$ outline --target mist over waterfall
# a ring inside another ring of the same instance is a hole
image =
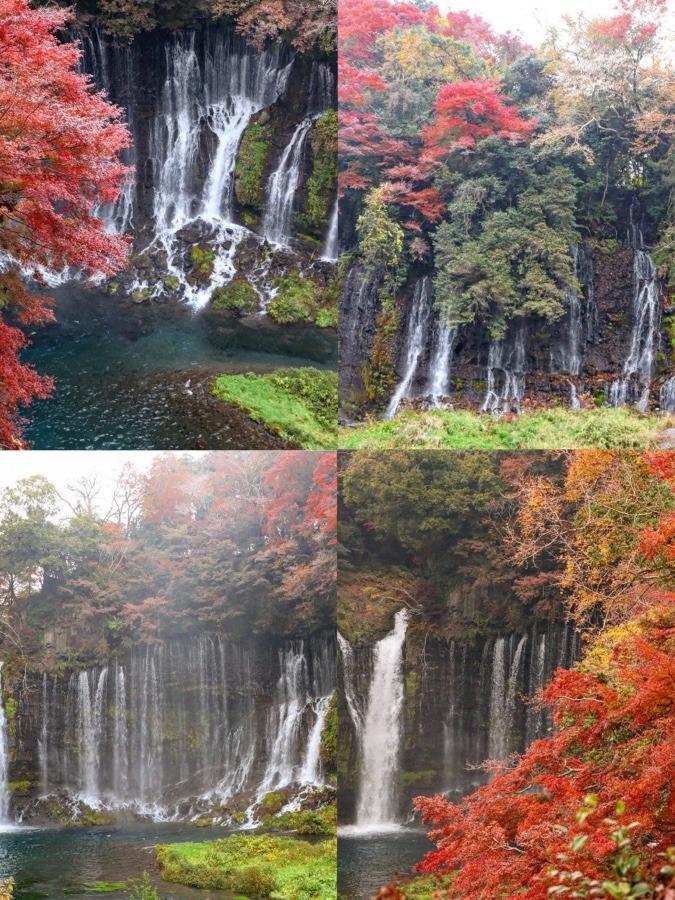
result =
[[[375,646],[373,654],[373,670],[364,723],[361,746],[363,760],[356,822],[359,827],[370,828],[396,824],[398,820],[398,771],[402,732],[402,713],[404,697],[403,670],[403,649],[408,621],[408,612],[404,609],[396,613],[394,629]]]
[[[0,660],[0,825],[4,824],[8,821],[9,803],[9,755],[8,732],[8,724],[4,706],[4,700],[2,682],[2,672],[3,662]]]
[[[19,719],[26,748],[33,742],[44,782],[41,795],[65,795],[95,808],[122,809],[159,819],[190,817],[213,803],[224,803],[234,797],[249,796],[249,803],[269,790],[324,784],[320,755],[321,728],[335,684],[335,644],[329,633],[304,640],[289,641],[276,648],[268,642],[234,643],[209,634],[195,639],[142,646],[102,667],[90,668],[64,678],[58,676],[42,679],[37,701],[21,700]],[[0,788],[7,783],[7,729],[4,714],[0,721]]]

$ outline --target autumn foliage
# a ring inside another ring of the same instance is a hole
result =
[[[129,145],[130,135],[120,120],[121,113],[93,89],[90,79],[76,71],[80,52],[78,43],[60,41],[56,35],[70,19],[59,9],[32,9],[26,0],[0,0],[0,316],[11,315],[23,324],[40,324],[52,316],[47,300],[29,294],[21,278],[31,275],[38,284],[45,282],[46,274],[70,267],[86,275],[108,275],[120,268],[126,260],[127,244],[123,239],[106,233],[102,222],[95,214],[96,206],[115,200],[127,172],[119,158],[119,152]],[[3,339],[0,343],[0,447],[17,447],[19,441],[18,410],[34,396],[45,396],[50,383],[19,363],[18,355],[25,338],[6,320],[0,324]]]
[[[559,670],[536,701],[550,709],[555,726],[549,736],[532,744],[521,758],[487,765],[493,772],[491,782],[455,805],[442,796],[416,799],[436,847],[417,867],[421,873],[454,874],[444,882],[442,896],[482,900],[542,900],[550,896],[668,896],[673,887],[672,867],[663,864],[675,842],[675,593],[673,581],[673,503],[675,499],[675,460],[670,451],[646,455],[582,451],[568,455],[564,479],[540,476],[522,487],[519,513],[509,539],[522,534],[516,550],[525,564],[535,569],[541,554],[556,553],[560,580],[587,641],[582,661],[571,671]],[[578,589],[573,572],[594,587]]]

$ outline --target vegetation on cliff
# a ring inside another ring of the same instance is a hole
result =
[[[335,840],[325,840],[315,844],[290,838],[265,835],[235,835],[211,842],[175,844],[157,847],[157,857],[163,880],[192,887],[231,890],[244,895],[264,898],[273,897],[279,900],[334,900],[336,894],[337,844]]]
[[[338,608],[338,627],[351,643],[373,642],[391,630],[394,613],[404,605],[410,612],[409,636],[470,641],[480,636],[492,636],[525,628],[533,619],[559,618],[565,611],[559,588],[550,582],[528,582],[523,571],[504,552],[500,536],[515,510],[513,471],[558,473],[560,464],[556,454],[531,454],[428,451],[412,453],[392,450],[386,453],[362,450],[342,457],[340,494]]]
[[[147,475],[126,464],[119,473],[108,508],[100,507],[101,479],[85,476],[61,499],[43,476],[24,479],[0,496],[0,599],[3,610],[0,632],[5,671],[57,671],[101,663],[139,643],[177,637],[199,630],[213,630],[236,639],[255,634],[286,636],[308,634],[334,623],[336,471],[333,454],[290,452],[210,454],[199,461],[173,454],[157,455]]]
[[[569,290],[578,288],[570,246],[585,240],[627,240],[631,226],[641,229],[665,280],[675,272],[673,202],[675,131],[672,54],[669,49],[666,0],[625,0],[608,16],[570,15],[540,48],[529,47],[512,34],[499,35],[479,16],[426,4],[347,0],[340,7],[340,179],[344,197],[344,232],[367,276],[379,272],[381,309],[397,297],[401,285],[421,271],[432,273],[439,318],[453,326],[480,326],[495,340],[504,336],[509,325],[527,317],[546,331],[567,314]],[[368,401],[382,402],[391,382],[377,358],[390,319],[381,316],[364,379]],[[383,373],[384,386],[375,385],[371,372]]]
[[[280,436],[294,446],[309,449],[328,449],[336,446],[337,394],[337,374],[308,367],[295,369],[280,369],[271,374],[261,375],[250,373],[243,375],[223,375],[216,379],[212,390],[216,397],[239,408],[269,431]]]

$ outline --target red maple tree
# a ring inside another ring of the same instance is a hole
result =
[[[75,71],[81,54],[78,43],[60,41],[56,34],[69,22],[69,14],[59,9],[32,9],[27,0],[0,0],[0,311],[1,316],[11,310],[21,324],[40,324],[53,317],[47,299],[30,295],[22,280],[27,274],[43,284],[45,271],[57,272],[71,266],[86,275],[113,273],[125,264],[128,243],[122,238],[105,233],[104,223],[93,214],[98,205],[114,201],[129,170],[119,160],[119,152],[130,144],[130,134],[121,121],[121,112],[94,90],[90,77]],[[19,408],[28,404],[33,396],[46,396],[51,383],[20,363],[18,355],[26,340],[19,330],[5,320],[0,336],[0,447],[21,447]]]

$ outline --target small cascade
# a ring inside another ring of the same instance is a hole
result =
[[[675,376],[669,379],[661,386],[660,393],[660,408],[662,411],[670,413],[675,411]]]
[[[518,641],[513,657],[510,652],[514,639],[499,638],[495,641],[493,654],[488,746],[490,758],[506,759],[512,749],[511,730],[513,726],[518,688],[527,636],[523,635]]]
[[[614,407],[634,402],[642,413],[646,413],[648,409],[654,360],[660,342],[661,312],[661,288],[656,267],[651,257],[645,250],[636,248],[633,275],[633,296],[631,310],[632,326],[630,348],[623,367],[622,377],[611,384],[608,391],[608,404]],[[633,236],[641,244],[641,232],[637,226],[632,224]]]
[[[354,648],[338,631],[337,636],[342,662],[344,682],[344,691],[348,709],[355,731],[357,742],[361,745],[365,721],[365,716],[357,689],[356,680]]]
[[[7,824],[9,813],[10,794],[9,789],[9,754],[8,723],[4,706],[4,700],[2,692],[2,672],[3,662],[0,660],[0,825]]]
[[[375,646],[373,662],[373,673],[368,698],[362,741],[362,768],[357,809],[357,826],[374,829],[378,827],[396,825],[399,817],[397,785],[398,766],[402,734],[402,716],[404,697],[403,670],[403,651],[408,621],[408,611],[403,609],[396,614],[394,629]]]
[[[519,411],[525,392],[526,360],[526,337],[524,324],[520,324],[515,330],[512,339],[493,340],[490,344],[487,367],[487,392],[482,408],[482,412],[500,412]]]
[[[458,329],[444,320],[438,329],[430,363],[428,391],[434,404],[438,406],[442,398],[448,396],[450,389],[450,378],[452,362],[452,350]]]
[[[303,784],[313,784],[320,785],[323,781],[321,774],[321,736],[325,717],[330,701],[330,697],[322,697],[312,706],[316,718],[309,734],[305,755],[298,780]]]
[[[392,419],[395,415],[401,401],[409,396],[411,388],[421,360],[425,352],[428,328],[431,311],[431,296],[429,288],[429,280],[427,275],[417,282],[413,296],[407,330],[404,376],[397,388],[390,402],[385,415],[385,419]]]
[[[44,672],[42,686],[42,725],[40,735],[38,742],[38,753],[41,783],[42,796],[46,796],[48,792],[48,769],[49,747],[48,743],[49,739],[49,708],[48,685],[48,675]]]
[[[528,697],[533,697],[545,686],[546,672],[546,633],[537,636],[535,632],[533,639],[533,654],[530,666],[530,675],[528,687]],[[526,736],[527,745],[542,735],[542,719],[545,715],[530,704],[527,709]]]
[[[569,286],[567,292],[567,296],[569,312],[565,328],[565,336],[566,340],[552,350],[551,359],[551,367],[553,372],[564,372],[577,377],[581,371],[586,337],[583,326],[582,301],[575,286]],[[577,283],[581,282],[580,267],[580,245],[574,244],[571,250],[573,261],[573,270],[574,278]]]
[[[322,253],[321,260],[328,262],[337,262],[339,250],[338,243],[338,226],[339,204],[336,198],[332,211]]]
[[[115,796],[119,798],[128,798],[129,771],[127,709],[126,685],[124,667],[117,662],[115,668],[115,695],[114,718],[113,747],[113,764],[114,768],[113,781],[113,788]]]
[[[291,234],[291,223],[294,201],[300,179],[302,158],[305,142],[313,123],[312,118],[307,118],[296,127],[293,135],[282,156],[278,167],[269,178],[263,226],[264,236],[272,243],[281,246],[288,246]]]

